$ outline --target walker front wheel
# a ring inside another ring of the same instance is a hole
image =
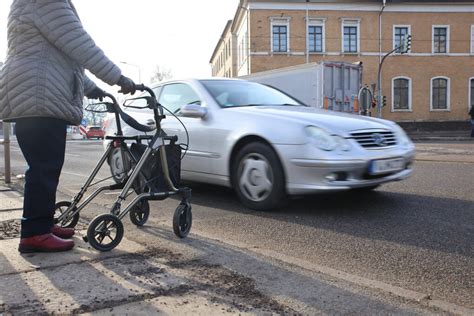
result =
[[[110,214],[103,214],[94,218],[91,222],[88,228],[87,233],[87,239],[91,246],[97,250],[104,252],[109,251],[116,247],[121,241],[123,237],[124,233],[124,229],[123,225],[121,221],[117,216]]]
[[[174,213],[173,220],[173,228],[175,235],[181,238],[185,238],[189,233],[191,229],[192,223],[192,214],[191,210],[192,210],[190,203],[180,203],[176,209]]]
[[[76,207],[70,209],[70,207],[72,203],[69,201],[63,201],[56,203],[54,207],[54,223],[64,228],[74,228],[77,224],[79,220],[79,212],[75,213],[77,209]],[[71,217],[69,216],[61,220],[59,220],[60,216],[67,212],[69,214],[76,213]]]
[[[132,209],[131,209],[129,214],[131,222],[137,226],[143,226],[147,221],[149,217],[150,211],[150,209],[149,204],[147,200],[141,200],[140,202],[136,203]]]

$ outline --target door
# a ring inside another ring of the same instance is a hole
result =
[[[182,170],[195,173],[210,173],[211,159],[212,155],[211,148],[211,133],[207,130],[205,119],[184,117],[180,115],[180,111],[181,107],[187,104],[201,104],[202,101],[198,94],[191,86],[185,83],[172,83],[162,87],[161,93],[158,100],[159,103],[166,108],[167,116],[162,122],[162,129],[169,135],[178,135],[178,143],[185,144],[189,141],[186,155],[182,161]]]

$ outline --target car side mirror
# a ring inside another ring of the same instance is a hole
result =
[[[196,104],[185,104],[180,110],[180,114],[185,117],[198,118],[202,118],[206,116],[208,112],[207,108],[200,106],[202,105]]]

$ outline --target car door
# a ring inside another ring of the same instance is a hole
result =
[[[188,83],[177,82],[162,86],[161,92],[158,101],[168,111],[174,114],[175,116],[168,113],[166,118],[162,122],[162,129],[169,135],[178,135],[178,143],[187,144],[189,135],[189,140],[188,149],[185,157],[182,161],[182,170],[194,173],[210,173],[211,169],[211,159],[212,155],[210,142],[211,136],[206,126],[205,119],[201,118],[197,118],[183,117],[180,113],[181,107],[187,104],[203,104],[199,95]]]

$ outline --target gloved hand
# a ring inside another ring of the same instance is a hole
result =
[[[103,99],[106,95],[105,91],[104,91],[96,86],[90,93],[85,96],[90,99],[98,99],[101,101],[103,101]]]
[[[117,84],[118,85],[122,88],[118,91],[121,93],[126,94],[132,94],[132,96],[135,92],[136,91],[135,84],[131,79],[122,75],[121,76]]]

